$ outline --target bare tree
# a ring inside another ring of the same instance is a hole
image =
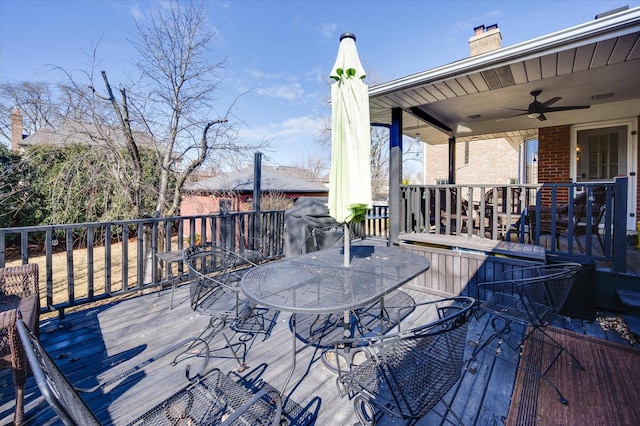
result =
[[[381,200],[387,197],[387,193],[386,188],[388,188],[389,134],[387,128],[377,127],[371,127],[371,170],[372,196],[373,200]]]
[[[219,161],[222,157],[252,152],[259,147],[239,144],[236,138],[238,126],[229,122],[230,110],[223,116],[212,117],[214,94],[220,79],[216,73],[225,66],[226,59],[211,63],[209,49],[216,35],[207,30],[205,8],[192,5],[183,6],[178,2],[173,2],[169,8],[152,14],[147,26],[136,22],[137,36],[132,43],[138,54],[134,63],[140,74],[140,80],[128,89],[121,87],[115,92],[105,71],[101,72],[106,94],[93,91],[97,96],[110,102],[118,126],[124,135],[127,159],[127,189],[132,203],[142,216],[145,212],[140,198],[145,184],[143,177],[140,151],[151,144],[161,166],[159,183],[154,211],[154,215],[171,216],[178,212],[181,199],[181,191],[190,176],[216,153]],[[144,134],[152,136],[147,141],[136,129],[143,130]]]
[[[301,160],[299,157],[293,165],[296,175],[305,180],[310,181],[316,181],[321,179],[324,175],[328,173],[329,163],[327,159],[309,155]]]
[[[0,134],[8,140],[11,138],[11,126],[9,120],[10,115],[15,107],[17,108],[23,116],[23,130],[30,134],[44,127],[53,127],[59,124],[62,120],[60,113],[60,99],[57,98],[57,90],[49,84],[44,82],[21,82],[19,83],[6,83],[0,84],[0,105],[2,117],[1,119]]]

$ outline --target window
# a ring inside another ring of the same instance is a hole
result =
[[[524,162],[523,175],[522,177],[523,183],[538,183],[538,139],[532,139],[524,142],[524,154],[523,158]]]

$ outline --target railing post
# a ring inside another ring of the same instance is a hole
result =
[[[627,242],[626,237],[627,205],[628,177],[615,177],[614,204],[614,220],[613,243],[613,268],[615,272],[626,272],[626,246]]]

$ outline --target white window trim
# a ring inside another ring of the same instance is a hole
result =
[[[637,134],[638,122],[637,118],[626,118],[581,124],[571,126],[570,141],[570,178],[572,182],[577,182],[577,158],[576,149],[578,132],[583,130],[600,129],[610,127],[627,126],[629,132],[627,136],[627,177],[629,178],[628,213],[634,213],[634,218],[627,214],[627,229],[631,231],[636,231],[636,223],[639,219],[636,210],[637,195],[638,153],[638,136]],[[603,182],[611,182],[611,180],[603,180]],[[634,171],[634,176],[629,175]]]

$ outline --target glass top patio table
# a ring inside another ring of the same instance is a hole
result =
[[[248,272],[242,279],[241,288],[247,297],[258,304],[278,310],[294,313],[321,314],[337,313],[356,309],[377,301],[388,293],[429,269],[429,261],[424,257],[396,247],[365,245],[352,245],[350,266],[344,267],[342,249],[338,247],[310,253],[297,257],[261,265]]]
[[[297,257],[259,265],[245,274],[241,282],[241,289],[248,298],[259,305],[278,310],[292,313],[293,339],[291,368],[281,392],[283,396],[296,367],[296,314],[327,314],[352,311],[383,299],[385,295],[429,269],[429,261],[424,257],[396,247],[390,247],[356,244],[351,246],[351,258],[349,266],[344,266],[344,256],[340,247],[313,252]]]

